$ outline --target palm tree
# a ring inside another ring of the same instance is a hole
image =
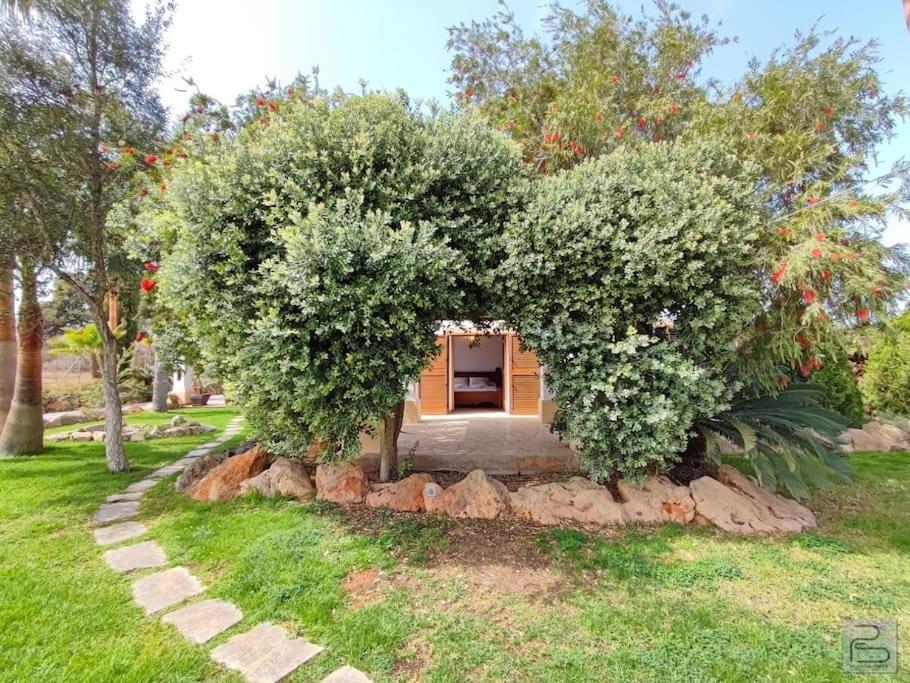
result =
[[[14,291],[13,285],[14,263],[13,258],[9,257],[0,262],[0,432],[1,434],[11,404],[15,384],[17,347],[15,328]]]
[[[0,453],[15,455],[40,453],[43,449],[42,361],[43,329],[42,313],[37,296],[37,271],[35,262],[22,258],[20,262],[21,284],[21,301],[19,309],[18,350],[18,359],[14,393],[9,411],[0,438]]]
[[[91,364],[92,377],[97,378],[101,376],[100,370],[103,347],[103,342],[97,327],[94,323],[90,323],[81,328],[66,329],[61,336],[52,339],[49,343],[49,353],[56,355],[76,356],[89,360]]]

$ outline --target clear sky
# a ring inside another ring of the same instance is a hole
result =
[[[322,86],[356,91],[361,77],[376,89],[404,88],[413,98],[448,100],[446,69],[450,58],[445,48],[448,26],[488,16],[497,11],[497,0],[258,0],[254,2],[203,0],[177,0],[177,10],[168,40],[170,46],[168,67],[176,73],[192,76],[202,90],[230,104],[242,92],[274,76],[284,82],[318,64]],[[696,15],[705,14],[722,24],[721,30],[740,41],[722,48],[707,63],[703,72],[731,82],[742,74],[750,57],[764,58],[777,46],[790,43],[795,29],[806,30],[818,20],[820,28],[879,42],[886,92],[910,91],[910,35],[904,22],[901,0],[677,0]],[[514,0],[509,3],[526,32],[536,33],[548,3],[535,0]],[[883,170],[899,158],[910,158],[910,121],[902,123],[897,137],[879,154]],[[177,111],[183,109],[186,94],[178,91],[179,79],[163,84],[164,101]],[[884,241],[910,242],[910,223],[890,222]],[[644,0],[617,0],[626,13],[638,15]],[[566,1],[565,6],[580,7],[583,3]],[[133,0],[137,9],[144,7],[144,0]]]

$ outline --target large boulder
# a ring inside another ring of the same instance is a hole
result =
[[[259,445],[246,452],[229,458],[212,469],[192,488],[191,494],[194,499],[202,501],[221,501],[226,500],[239,493],[242,482],[257,475],[266,468],[268,461],[268,453]]]
[[[225,452],[210,454],[193,462],[187,467],[183,471],[176,480],[175,487],[177,491],[184,491],[189,489],[213,469],[226,460],[229,454]]]
[[[792,533],[816,526],[814,515],[804,506],[761,488],[751,479],[729,466],[720,466],[718,475],[723,481],[705,476],[691,482],[690,489],[696,505],[696,512],[717,526],[729,532],[748,535],[757,534]]]
[[[367,491],[367,478],[362,469],[350,463],[340,464],[321,464],[316,467],[316,483],[317,499],[340,504],[358,503],[363,502]]]
[[[44,427],[47,429],[82,423],[94,418],[89,417],[83,410],[73,410],[56,414],[56,415],[44,418]]]
[[[853,451],[903,451],[910,450],[910,435],[897,426],[876,421],[870,421],[860,429],[849,429],[848,433],[852,441]]]
[[[281,496],[288,496],[303,500],[312,498],[315,494],[315,489],[306,468],[301,462],[278,456],[270,468],[256,476],[245,481],[240,484],[240,490],[242,494],[253,492],[258,492],[266,497]]]
[[[798,532],[808,529],[817,527],[816,519],[811,510],[795,501],[784,497],[759,486],[756,480],[745,475],[734,467],[727,465],[719,465],[717,476],[720,482],[738,491],[753,500],[762,512],[763,520],[785,532]]]
[[[608,489],[583,477],[575,476],[564,482],[556,482],[534,486],[525,486],[511,494],[511,507],[516,515],[546,525],[553,525],[571,521],[587,524],[610,525],[624,524],[628,519],[622,505],[614,501]]]
[[[487,476],[483,470],[477,469],[468,474],[464,479],[445,489],[434,483],[426,483],[423,490],[424,506],[427,512],[443,514],[456,518],[493,519],[509,510],[509,493],[506,487],[500,482]]]
[[[642,484],[632,484],[624,480],[619,480],[617,486],[628,520],[633,523],[651,523],[676,522],[687,525],[695,516],[695,503],[687,486],[676,485],[665,476],[648,477]]]
[[[426,484],[433,482],[432,476],[426,473],[415,473],[398,482],[374,485],[366,497],[366,504],[373,508],[389,508],[393,510],[404,512],[420,512],[425,510],[423,491]]]

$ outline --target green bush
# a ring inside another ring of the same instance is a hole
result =
[[[823,389],[821,405],[842,415],[848,420],[851,427],[861,427],[864,421],[864,411],[863,396],[853,372],[851,363],[845,354],[841,352],[828,359],[822,367],[812,375],[812,381],[820,385]]]
[[[910,415],[910,312],[906,312],[893,322],[893,330],[884,331],[879,334],[870,348],[861,385],[863,394],[867,402],[877,411],[902,415]]]
[[[507,236],[508,256],[499,275],[505,289],[509,320],[547,366],[547,381],[560,408],[557,424],[575,446],[592,476],[603,479],[616,472],[633,477],[651,465],[666,466],[686,447],[693,421],[725,409],[737,387],[723,375],[735,355],[737,333],[756,315],[760,295],[754,274],[757,230],[761,218],[751,179],[735,172],[736,160],[727,152],[711,145],[643,144],[638,151],[619,150],[543,181],[525,216],[512,225]],[[673,320],[672,332],[656,327],[660,320]]]
[[[326,443],[325,457],[348,457],[358,450],[357,432],[368,421],[378,418],[402,399],[407,382],[416,379],[434,350],[436,321],[454,314],[471,314],[491,307],[492,270],[501,258],[500,237],[507,219],[526,202],[528,182],[518,147],[473,115],[425,117],[399,98],[383,94],[327,100],[283,100],[264,126],[254,122],[220,145],[198,140],[208,151],[176,165],[165,195],[156,197],[147,219],[167,252],[160,275],[160,294],[200,349],[204,364],[230,385],[259,436],[275,450],[297,452],[316,439]]]

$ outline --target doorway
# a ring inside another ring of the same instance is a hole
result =
[[[451,407],[454,412],[474,411],[495,412],[504,412],[506,407],[504,381],[505,351],[505,336],[497,334],[466,334],[451,336],[452,368],[452,384]]]

